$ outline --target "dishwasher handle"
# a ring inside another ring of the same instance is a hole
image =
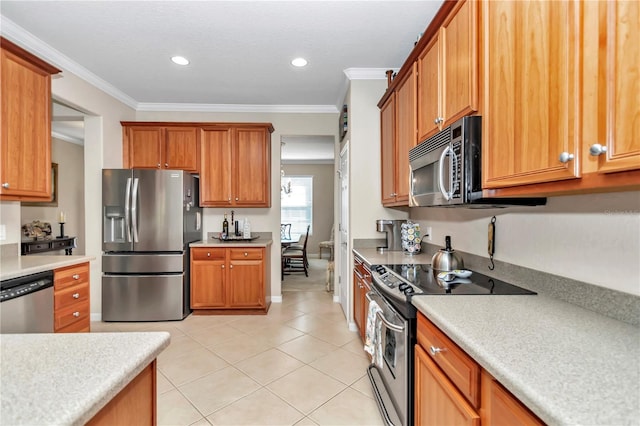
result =
[[[0,298],[0,302],[4,302],[33,293],[52,287],[53,287],[53,271],[47,271],[42,273],[33,274],[3,281],[1,283]]]

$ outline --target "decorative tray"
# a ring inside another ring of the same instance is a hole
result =
[[[231,235],[224,238],[220,236],[213,237],[218,240],[227,242],[232,241],[249,241],[254,240],[259,238],[259,236],[257,235],[252,235],[251,237],[247,238],[240,236]]]

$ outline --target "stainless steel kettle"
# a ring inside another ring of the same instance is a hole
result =
[[[451,248],[451,236],[445,236],[445,248],[438,251],[432,258],[432,269],[434,272],[451,271],[457,269],[463,269],[464,265],[462,257]]]

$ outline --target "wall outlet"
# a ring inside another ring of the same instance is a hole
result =
[[[4,224],[0,224],[0,241],[5,241],[7,238],[6,229],[6,225]]]
[[[432,241],[432,227],[426,227],[423,229],[425,229],[424,233],[423,240],[430,241]]]

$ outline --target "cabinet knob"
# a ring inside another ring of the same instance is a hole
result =
[[[224,269],[225,267],[224,263],[222,266],[221,264],[221,268]]]
[[[74,318],[75,317],[79,317],[80,315],[81,314],[77,311],[73,313]]]
[[[392,193],[391,192],[390,197],[396,197],[397,195],[397,193]]]
[[[210,252],[207,252],[207,257],[210,257]]]
[[[574,155],[567,152],[562,152],[559,157],[559,161],[562,163],[566,163],[569,161],[574,159]]]
[[[433,355],[434,356],[441,352],[444,352],[446,349],[441,348],[433,346],[430,346],[430,350],[429,348],[431,355]]]
[[[248,254],[247,252],[244,252],[244,255],[245,257],[249,255]]]
[[[598,156],[606,152],[607,152],[607,147],[597,143],[590,146],[589,152],[591,156]]]
[[[444,122],[444,119],[442,117],[438,117],[434,119],[434,124],[440,124]]]
[[[168,163],[166,163],[164,164],[165,168],[168,168],[169,167]]]
[[[237,197],[236,196],[235,201],[239,201],[239,198]]]
[[[228,201],[231,202],[231,197],[230,198],[229,196]]]
[[[6,182],[2,184],[2,188],[8,189],[10,186],[11,185],[7,182]]]
[[[234,268],[233,267],[233,265],[230,265],[230,269]]]
[[[80,295],[78,294],[80,293],[75,293],[71,296],[75,299],[78,299]]]
[[[157,163],[157,168],[161,168],[161,164],[159,163]]]
[[[71,277],[75,280],[77,280],[81,277],[80,276],[79,274],[75,274]]]

